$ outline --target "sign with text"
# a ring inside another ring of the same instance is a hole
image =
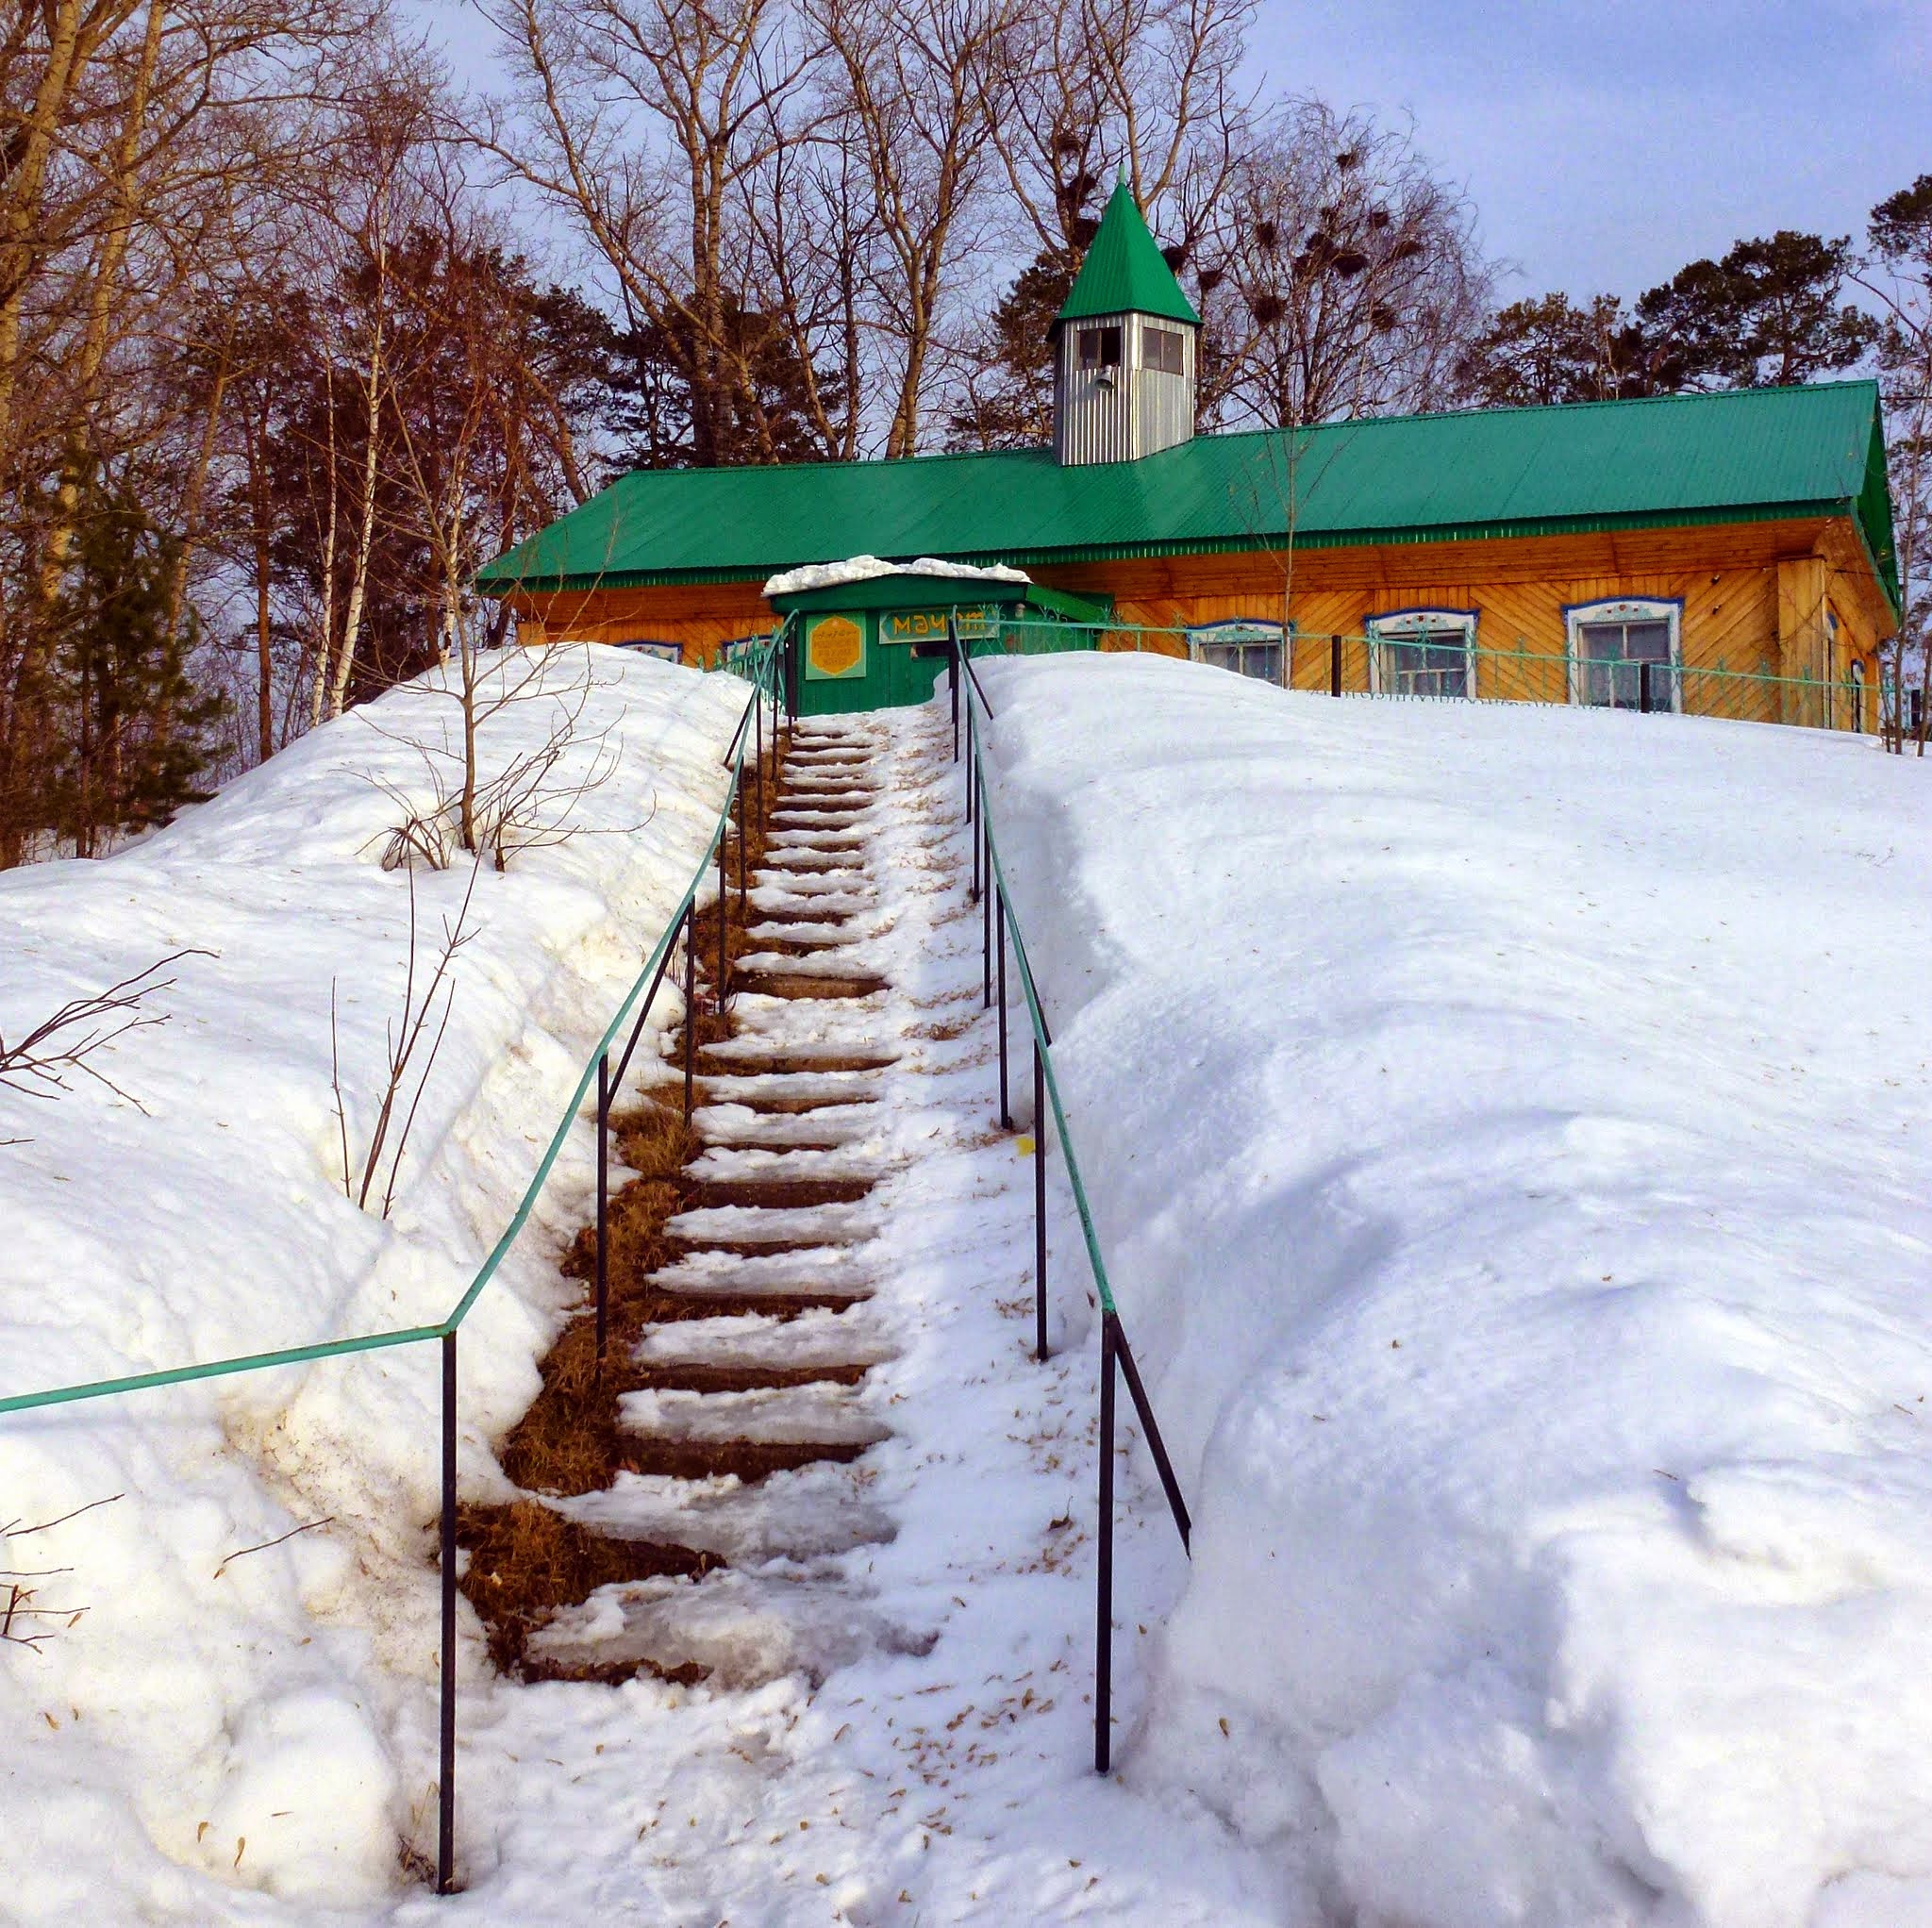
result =
[[[881,643],[920,642],[946,640],[948,614],[956,614],[961,638],[983,638],[992,633],[998,611],[985,605],[968,607],[895,611],[880,614],[878,634]]]

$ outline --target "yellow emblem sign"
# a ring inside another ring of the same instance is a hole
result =
[[[860,625],[848,617],[833,615],[821,618],[811,627],[808,638],[807,667],[814,679],[841,679],[863,673],[864,639]]]

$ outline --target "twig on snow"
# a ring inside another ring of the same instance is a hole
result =
[[[332,1523],[333,1515],[304,1523],[271,1540],[241,1549],[225,1556],[218,1566],[212,1577],[218,1580],[230,1563],[252,1553],[273,1549],[303,1534],[317,1530]]]

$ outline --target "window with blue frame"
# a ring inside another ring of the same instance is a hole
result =
[[[1370,617],[1368,624],[1371,690],[1383,695],[1473,698],[1475,694],[1474,649],[1477,619],[1474,610],[1410,609]]]
[[[1188,630],[1190,656],[1193,660],[1210,663],[1259,680],[1280,685],[1285,682],[1286,657],[1284,626],[1279,623],[1261,620],[1239,619],[1192,627]]]
[[[1565,607],[1568,650],[1571,661],[1571,701],[1586,706],[1670,709],[1680,708],[1680,601],[1619,597]]]

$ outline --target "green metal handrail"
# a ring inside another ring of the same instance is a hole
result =
[[[1011,940],[1034,1036],[1041,1055],[1044,1085],[1102,1310],[1111,1314],[1118,1310],[1070,1131],[1050,1047],[1050,1038],[1027,952],[986,809],[984,773],[974,740],[974,769],[987,852],[994,884],[1006,907],[1006,923]],[[1036,1131],[1042,1128],[1042,1121],[1035,1120]]]
[[[692,908],[715,855],[719,858],[721,946],[724,913],[724,850],[734,801],[741,803],[752,705],[779,701],[778,666],[791,629],[788,622],[752,651],[721,652],[719,668],[739,674],[750,657],[751,699],[727,754],[732,779],[712,835],[672,917],[583,1068],[561,1117],[514,1214],[451,1312],[439,1323],[346,1338],[0,1398],[0,1416],[433,1340],[441,1348],[441,1448],[438,1841],[435,1867],[436,1892],[447,1895],[455,1886],[456,1646],[458,1332],[523,1231],[579,1114],[592,1079],[608,1067],[608,1055],[620,1030],[647,991]],[[608,1094],[600,1090],[599,1133],[608,1122]]]
[[[981,885],[980,854],[984,851],[988,894],[981,910],[989,949],[998,927],[1002,1122],[1006,1122],[1005,946],[1012,944],[1034,1039],[1035,1107],[1037,1352],[1046,1356],[1045,1121],[1040,1114],[1040,1097],[1047,1098],[1096,1289],[1100,1313],[1099,1439],[1093,1766],[1107,1773],[1111,1760],[1111,1713],[1115,1396],[1117,1376],[1124,1378],[1184,1549],[1191,1551],[1191,1521],[1115,1301],[1053,1062],[1051,1034],[991,826],[981,750],[982,717],[991,720],[991,711],[954,623],[948,626],[958,680],[965,684],[968,773],[967,820],[974,837],[974,889]],[[991,959],[982,966],[989,1000],[991,994]]]

